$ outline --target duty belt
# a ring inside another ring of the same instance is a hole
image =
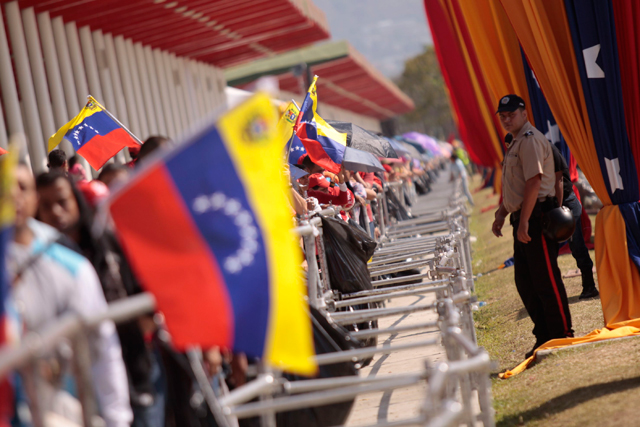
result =
[[[532,216],[537,212],[544,213],[558,207],[556,197],[546,196],[548,197],[542,197],[537,200],[532,212]],[[510,214],[510,222],[513,226],[513,224],[519,221],[521,213],[521,209]]]

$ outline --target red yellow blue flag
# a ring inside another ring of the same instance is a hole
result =
[[[294,102],[290,102],[282,115],[279,120],[277,126],[277,130],[279,137],[283,143],[288,142],[291,138],[293,133],[294,127],[297,121],[299,110]]]
[[[125,147],[139,148],[140,144],[117,122],[107,113],[103,106],[98,103],[93,97],[89,96],[87,103],[77,116],[62,127],[49,139],[48,148],[49,153],[65,139],[70,142],[76,152],[88,161],[95,170],[99,169],[111,158]]]
[[[12,191],[15,179],[15,169],[18,159],[18,151],[17,147],[14,143],[9,151],[0,160],[0,345],[4,344],[8,341],[9,329],[9,323],[7,317],[7,300],[9,295],[10,285],[9,277],[6,264],[7,252],[7,248],[13,236],[13,227],[15,215],[15,209],[12,196]]]
[[[301,107],[297,125],[296,133],[299,138],[306,149],[312,161],[318,165],[331,172],[336,173],[340,172],[346,148],[347,134],[338,132],[317,114],[317,100],[316,83],[319,76],[315,76],[311,84],[307,94]]]
[[[314,351],[311,326],[304,300],[305,288],[298,271],[301,261],[300,250],[291,231],[292,223],[286,198],[287,183],[281,172],[283,167],[282,144],[276,129],[276,113],[267,96],[260,94],[223,116],[216,126],[211,126],[144,169],[124,188],[113,196],[109,209],[132,266],[146,289],[155,295],[159,310],[163,312],[175,345],[182,349],[192,345],[225,347],[263,358],[265,362],[280,369],[303,374],[313,374],[317,369],[312,358]]]

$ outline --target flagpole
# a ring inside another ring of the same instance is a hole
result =
[[[100,106],[105,113],[106,114],[129,134],[139,145],[143,145],[143,142],[135,135],[125,126],[113,115],[103,106],[94,98],[90,95],[89,96],[88,94],[87,99],[94,102],[99,106]]]

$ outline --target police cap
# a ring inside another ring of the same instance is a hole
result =
[[[502,97],[499,102],[498,107],[496,114],[502,112],[512,112],[520,108],[525,108],[525,103],[523,99],[517,95],[513,94],[509,94]]]

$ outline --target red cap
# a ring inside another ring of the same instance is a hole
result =
[[[384,164],[382,165],[385,170],[387,173],[391,173],[392,171],[392,170],[391,166],[387,164]]]
[[[322,174],[314,174],[309,176],[309,180],[308,189],[312,189],[317,186],[324,188],[329,188],[330,186],[329,182],[326,179]]]
[[[308,156],[309,155],[305,153],[305,154],[302,155],[298,158],[297,163],[298,165],[302,165],[304,158]]]
[[[91,181],[82,181],[77,183],[78,188],[82,193],[85,198],[91,207],[95,208],[99,203],[101,201],[109,195],[109,190],[107,186],[102,182],[98,180],[93,180]]]
[[[141,145],[137,145],[137,146],[128,147],[129,152],[132,157],[133,158],[135,159],[138,155],[140,151],[141,147]]]

